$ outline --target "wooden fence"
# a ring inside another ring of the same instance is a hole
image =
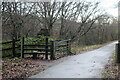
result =
[[[49,41],[48,38],[46,38],[45,43],[41,44],[35,44],[27,45],[29,44],[24,44],[24,37],[23,39],[22,43],[23,41],[22,46],[22,56],[24,59],[24,55],[27,54],[32,54],[34,59],[37,58],[38,55],[43,55],[45,59],[49,59],[53,60],[58,58],[62,56],[58,55],[60,56],[55,55],[59,52],[60,55],[60,52],[64,52],[64,53],[68,54],[72,51],[69,50],[71,50],[71,46],[69,45],[71,45],[70,40],[57,40]]]
[[[53,52],[50,53],[53,54],[53,58],[56,59],[62,57],[71,53],[71,40],[70,39],[68,40],[56,40],[51,42],[52,44],[51,48],[52,47],[53,48]]]
[[[2,50],[3,56],[5,53],[4,54],[5,50],[7,54],[9,52],[11,51],[11,54],[6,56],[10,56],[15,57],[18,55],[22,55],[19,53],[23,53],[22,54],[23,59],[25,56],[23,55],[30,54],[32,55],[34,59],[38,57],[36,56],[43,55],[44,59],[49,59],[53,60],[59,58],[68,54],[71,52],[71,43],[70,41],[72,40],[51,40],[51,41],[46,38],[45,43],[37,44],[25,44],[24,45],[25,41],[23,37],[22,45],[21,46],[21,41],[19,40],[14,40],[6,42],[4,42],[0,43],[0,45],[1,43],[3,47]],[[18,50],[19,50],[19,52],[15,52]],[[5,55],[4,57],[6,57]],[[18,53],[20,54],[17,54]]]
[[[16,57],[16,49],[20,48],[20,44],[18,44],[16,43],[21,41],[20,40],[16,40],[12,39],[14,40],[10,41],[0,43],[1,46],[2,44],[2,55],[4,55],[5,50],[7,54],[9,51],[13,51],[10,53],[13,53],[11,54],[13,55],[9,54],[1,57],[4,57],[9,56]]]
[[[48,38],[46,38],[46,40],[44,44],[24,44],[24,37],[23,39],[22,43],[23,41],[22,46],[22,56],[24,59],[24,55],[27,54],[32,54],[34,59],[37,58],[37,54],[45,55],[45,59],[48,59],[48,55],[50,54],[50,49],[51,45],[49,44],[48,43]]]

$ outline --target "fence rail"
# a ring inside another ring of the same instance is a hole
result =
[[[10,48],[2,49],[2,51],[12,50],[14,48],[12,47]],[[20,48],[20,44],[19,46],[15,47],[15,49],[18,48]]]
[[[70,41],[72,40],[51,40],[50,42],[48,38],[46,38],[45,43],[39,44],[26,44],[23,36],[22,42],[18,43],[20,44],[15,44],[21,40],[14,40],[6,42],[0,43],[0,44],[8,46],[7,45],[10,47],[2,48],[3,53],[4,51],[8,51],[11,50],[12,52],[12,56],[15,57],[16,55],[16,49],[22,50],[18,52],[22,54],[20,55],[24,58],[26,54],[34,55],[33,56],[34,59],[37,58],[38,55],[43,55],[44,57],[44,59],[51,59],[51,60],[55,59],[60,58],[60,57],[70,53],[71,51],[70,52],[71,48],[71,43]],[[59,57],[58,55],[59,53]]]
[[[16,42],[20,41],[20,39],[16,40],[12,39],[14,40],[10,41],[0,43],[1,44],[6,44]]]
[[[22,49],[22,54],[23,56],[22,57],[24,58],[24,55],[27,54],[32,54],[33,55],[33,59],[37,58],[37,55],[40,54],[45,55],[45,59],[48,59],[48,55],[49,55],[51,51],[50,47],[52,46],[48,43],[48,39],[47,37],[44,44],[34,44],[28,45],[30,44],[24,44],[24,38],[22,39],[23,41],[21,42],[23,42],[22,46],[23,44]]]
[[[57,58],[59,58],[66,55],[71,53],[71,40],[70,39],[68,40],[59,40],[53,41],[54,46],[53,44],[54,52],[54,56],[55,60]]]
[[[52,59],[57,59],[58,57],[56,54],[59,52],[63,52],[70,53],[70,40],[55,40],[49,41],[47,37],[44,44],[35,44],[27,45],[29,44],[24,44],[24,37],[22,42],[23,42],[22,46],[23,44],[22,49],[22,53],[23,57],[22,55],[23,59],[25,56],[23,55],[28,54],[32,54],[33,55],[33,59],[37,58],[38,53],[40,55],[44,55],[45,60],[46,59],[49,59],[54,60]],[[65,48],[63,49],[58,49],[60,48]]]
[[[1,46],[2,44],[2,48],[3,49],[1,49],[3,54],[2,55],[6,54],[3,52],[8,51],[12,51],[12,57],[16,57],[16,49],[20,48],[20,45],[15,44],[21,40],[19,38],[18,40],[12,39],[14,40],[10,41],[0,43]],[[7,46],[7,48],[4,48],[3,46]],[[6,56],[10,56],[11,55],[6,55]],[[4,57],[5,57],[5,56],[1,56]]]
[[[27,46],[31,47],[29,46],[34,47],[34,46],[37,47],[46,47],[46,45],[44,44],[39,44],[41,45],[37,44],[33,44],[35,45],[24,45],[26,48],[26,46],[29,47]],[[47,45],[48,46],[50,47],[52,45],[48,44],[50,45]]]

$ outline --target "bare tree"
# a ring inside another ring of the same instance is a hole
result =
[[[53,25],[58,18],[60,14],[61,9],[61,5],[62,6],[60,2],[56,2],[55,1],[51,2],[43,2],[37,3],[38,7],[37,12],[38,16],[40,16],[40,21],[44,26],[44,28],[48,28],[46,29],[52,30],[53,26]]]
[[[27,20],[25,19],[29,17],[27,16],[33,16],[31,15],[33,10],[33,5],[34,7],[35,3],[28,3],[14,2],[3,2],[2,5],[2,19],[3,17],[2,21],[3,25],[2,24],[3,28],[4,33],[5,33],[13,38],[17,39],[18,38],[20,37],[20,33],[21,27],[24,27],[25,25],[25,23],[27,23],[29,19]]]
[[[60,25],[62,26],[60,32],[62,37],[64,33],[64,38],[66,33],[66,36],[71,35],[71,38],[72,39],[79,38],[77,37],[83,36],[90,31],[93,27],[92,25],[96,22],[96,20],[102,16],[100,9],[98,7],[99,3],[97,2],[93,4],[94,3],[84,1],[79,3],[78,2],[74,2],[73,4],[73,2],[69,3],[69,6],[72,6],[70,7],[63,5],[66,7],[63,7],[62,14],[63,12],[62,16],[62,20],[64,20],[64,21],[60,21],[62,22],[66,22],[65,21],[66,20],[70,20],[75,21],[80,24],[79,25],[77,28],[76,34],[72,35],[70,34],[72,34],[72,30],[71,32],[72,29],[67,28],[67,30],[65,29],[65,25],[64,27],[63,23]],[[66,31],[67,31],[69,32],[67,33]],[[66,8],[67,7],[69,8]]]

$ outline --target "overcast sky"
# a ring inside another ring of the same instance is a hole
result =
[[[97,0],[95,1],[100,1],[100,6],[101,8],[105,8],[106,11],[110,14],[116,17],[118,16],[118,6],[117,8],[119,0]]]
[[[100,3],[100,7],[104,9],[110,14],[116,17],[118,16],[118,8],[117,7],[119,0],[86,0],[91,2],[92,1],[99,1]],[[35,0],[36,1],[50,1],[48,0]],[[68,1],[81,1],[79,0],[65,0]],[[25,0],[25,1],[29,1],[27,2],[32,1],[34,2],[34,0]],[[65,1],[63,0],[56,0],[59,1]],[[20,0],[14,0],[17,1],[22,1]],[[10,1],[12,0],[7,0]],[[21,0],[23,1],[24,1],[24,0]]]

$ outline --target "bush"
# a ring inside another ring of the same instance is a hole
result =
[[[24,44],[41,44],[45,43],[46,36],[38,36],[40,37],[37,36],[33,38],[31,37],[29,37],[25,38],[25,40]],[[51,40],[55,40],[55,39],[48,37],[50,43]]]

